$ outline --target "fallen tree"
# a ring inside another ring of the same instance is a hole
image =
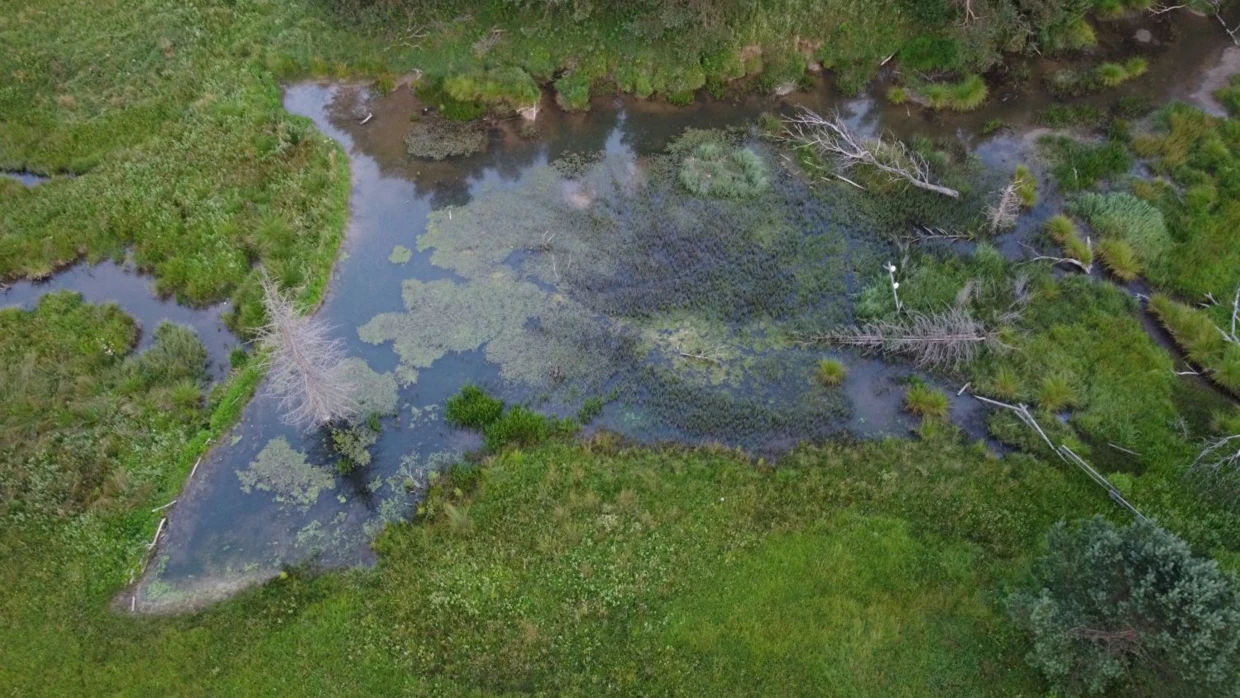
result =
[[[894,179],[901,180],[916,187],[954,198],[960,198],[959,191],[932,182],[929,164],[923,157],[898,140],[879,136],[867,137],[853,132],[837,113],[826,118],[806,108],[801,108],[796,114],[785,118],[783,140],[798,147],[809,147],[838,170],[845,171],[858,165],[870,166]]]

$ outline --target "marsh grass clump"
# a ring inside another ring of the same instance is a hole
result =
[[[1049,155],[1053,163],[1051,174],[1064,191],[1078,191],[1092,188],[1101,180],[1111,179],[1127,172],[1132,164],[1132,157],[1123,144],[1111,141],[1098,145],[1090,145],[1065,136],[1045,136],[1038,140],[1039,147]]]
[[[1240,345],[1230,340],[1229,327],[1225,330],[1217,325],[1206,312],[1176,301],[1164,294],[1155,294],[1150,301],[1149,307],[1183,350],[1191,362],[1205,369],[1213,380],[1234,393],[1240,393]]]
[[[1131,281],[1141,274],[1142,267],[1137,254],[1132,247],[1126,241],[1116,238],[1104,238],[1099,241],[1096,247],[1098,253],[1106,269],[1117,278],[1125,282]]]
[[[941,391],[935,389],[921,381],[916,381],[907,390],[904,403],[906,409],[914,415],[929,419],[941,420],[947,417],[950,405],[947,395]]]
[[[1108,62],[1098,66],[1095,72],[1096,79],[1103,85],[1109,87],[1117,86],[1128,79],[1128,75],[1124,67],[1120,64]]]
[[[1037,181],[1027,166],[1019,163],[1015,169],[1013,176],[1014,191],[1022,208],[1031,208],[1038,202]]]
[[[921,102],[933,109],[950,109],[954,111],[971,111],[981,106],[986,100],[989,94],[988,87],[981,76],[974,74],[967,76],[958,82],[953,83],[949,82],[929,83],[915,88],[912,94]]]
[[[1077,383],[1071,376],[1061,373],[1057,373],[1043,378],[1038,389],[1037,400],[1040,407],[1051,412],[1058,412],[1077,403],[1078,399]]]
[[[750,198],[766,190],[770,182],[767,167],[760,157],[748,148],[737,148],[730,150],[724,145],[714,142],[707,142],[699,145],[684,161],[681,167],[679,178],[684,187],[698,196],[725,198]]]
[[[832,387],[841,385],[847,376],[847,369],[843,362],[837,359],[824,359],[819,362],[816,371],[816,375],[818,382],[825,386]]]
[[[455,426],[474,429],[483,429],[495,422],[502,416],[504,405],[502,401],[489,395],[479,387],[474,385],[465,385],[458,394],[448,398],[445,409],[445,420]]]
[[[1102,240],[1119,239],[1128,245],[1142,267],[1158,272],[1165,268],[1173,244],[1161,211],[1147,202],[1125,192],[1104,194],[1088,193],[1079,197],[1072,205],[1073,211],[1085,219]],[[1115,254],[1123,254],[1118,249]]]
[[[1087,269],[1093,265],[1093,251],[1090,242],[1082,239],[1077,228],[1070,218],[1062,214],[1058,214],[1047,221],[1046,231],[1053,241],[1060,246],[1068,257],[1079,262]]]
[[[487,146],[487,129],[482,123],[475,121],[456,121],[447,119],[425,118],[413,124],[411,129],[404,140],[408,153],[416,157],[438,160],[483,152]]]
[[[910,98],[909,89],[903,86],[896,85],[889,88],[887,92],[888,101],[892,104],[897,106],[905,104]]]

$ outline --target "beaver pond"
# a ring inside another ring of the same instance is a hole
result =
[[[378,428],[358,437],[358,467],[339,475],[340,450],[325,432],[302,434],[282,424],[273,399],[259,392],[237,425],[198,463],[173,507],[148,570],[124,607],[147,612],[182,608],[220,596],[297,564],[346,565],[371,562],[369,543],[385,523],[408,518],[435,473],[482,446],[478,435],[445,424],[442,405],[468,383],[506,401],[563,417],[580,416],[587,432],[604,429],[640,443],[719,444],[772,460],[805,439],[907,437],[918,422],[902,408],[909,381],[925,381],[950,395],[950,418],[970,438],[1002,452],[986,433],[987,408],[956,385],[904,363],[806,343],[813,333],[851,323],[875,290],[888,293],[886,263],[903,264],[913,212],[949,222],[982,208],[1024,162],[1038,179],[1040,200],[1008,231],[986,241],[1010,259],[1028,254],[1024,244],[1062,204],[1035,150],[1035,114],[1052,102],[1036,79],[994,89],[986,107],[962,115],[889,104],[882,79],[860,98],[843,98],[825,77],[810,91],[730,102],[702,99],[687,107],[611,98],[596,100],[587,114],[566,114],[545,103],[533,125],[514,120],[489,124],[478,153],[432,161],[409,155],[406,139],[430,115],[406,84],[383,96],[357,85],[301,84],[288,87],[284,105],[339,143],[351,159],[351,218],[327,297],[317,313],[347,345],[350,376]],[[762,115],[787,113],[798,106],[840,112],[853,129],[945,141],[958,179],[968,184],[961,202],[945,202],[924,191],[883,198],[810,176],[759,130]],[[1156,103],[1194,97],[1228,44],[1206,17],[1118,21],[1100,41],[1104,55],[1148,57],[1151,69],[1143,77],[1076,103],[1105,105],[1126,94],[1143,94]],[[146,280],[115,264],[73,267],[46,282],[13,284],[2,303],[28,306],[49,289],[70,288],[92,301],[116,300],[148,330],[164,319],[192,326],[207,345],[217,379],[239,341],[220,324],[221,307],[193,311],[154,296]],[[843,363],[847,375],[838,386],[823,386],[815,371],[828,356]],[[941,243],[942,254],[966,253],[975,243]],[[1030,67],[1036,77],[1061,66],[1044,60]],[[997,118],[1006,128],[982,136]]]

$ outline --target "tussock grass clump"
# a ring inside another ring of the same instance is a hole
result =
[[[1109,62],[1101,65],[1096,68],[1095,73],[1096,79],[1103,85],[1109,87],[1117,86],[1128,79],[1128,75],[1125,69],[1122,65],[1115,63]]]
[[[450,424],[465,428],[482,429],[497,421],[502,416],[504,405],[502,401],[492,397],[476,385],[467,385],[456,395],[447,400],[445,408],[445,419]]]
[[[909,387],[905,397],[905,407],[911,414],[930,419],[945,419],[948,415],[950,403],[946,394],[929,386],[923,382],[918,381]]]
[[[1030,208],[1036,204],[1038,199],[1037,185],[1037,181],[1027,166],[1023,164],[1019,164],[1015,169],[1013,177],[1013,182],[1015,185],[1015,193],[1020,203],[1023,208]]]
[[[816,372],[817,381],[826,386],[837,386],[843,383],[847,375],[847,368],[839,359],[824,359],[819,362]]]
[[[684,187],[698,196],[725,198],[748,198],[765,191],[769,186],[769,174],[766,165],[758,155],[746,148],[737,148],[730,151],[723,145],[713,142],[701,143],[684,161],[681,167],[679,178]]]
[[[1143,267],[1159,272],[1165,265],[1172,249],[1172,241],[1162,214],[1156,207],[1128,193],[1112,193],[1106,194],[1088,193],[1079,197],[1072,205],[1074,212],[1086,219],[1095,232],[1104,240],[1119,239],[1128,245]]]
[[[1217,383],[1234,392],[1240,393],[1240,345],[1227,340],[1223,330],[1203,311],[1173,300],[1164,294],[1155,294],[1150,301],[1150,308],[1186,354],[1190,361],[1206,370]]]
[[[1126,241],[1116,238],[1103,238],[1098,243],[1096,247],[1103,264],[1110,273],[1120,280],[1128,282],[1140,275],[1142,268],[1136,252]]]
[[[1037,397],[1038,403],[1043,409],[1053,412],[1057,412],[1076,404],[1078,399],[1077,381],[1068,375],[1061,373],[1056,373],[1043,378],[1039,387]]]
[[[1077,260],[1087,268],[1093,264],[1093,254],[1091,246],[1086,240],[1082,239],[1074,223],[1067,216],[1060,214],[1049,219],[1046,225],[1047,234],[1061,247],[1069,258]]]
[[[986,100],[989,94],[988,86],[979,75],[970,75],[955,83],[942,82],[926,84],[916,90],[919,100],[933,109],[950,109],[956,111],[971,111],[981,106]]]
[[[887,94],[888,101],[892,104],[897,106],[905,104],[909,100],[910,96],[908,88],[901,86],[893,86],[888,89]]]

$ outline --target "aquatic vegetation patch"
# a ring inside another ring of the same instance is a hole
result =
[[[1100,181],[1112,179],[1128,172],[1134,160],[1122,143],[1108,142],[1097,145],[1092,145],[1064,136],[1047,136],[1039,139],[1038,146],[1052,159],[1051,173],[1060,188],[1066,191],[1078,191],[1092,188]]]
[[[445,419],[451,424],[468,428],[481,429],[496,421],[502,416],[504,407],[503,401],[488,395],[480,388],[474,385],[465,385],[458,394],[448,399],[445,408]]]
[[[389,256],[389,261],[395,264],[407,264],[412,258],[412,251],[408,248],[402,245],[396,245]]]
[[[307,460],[306,454],[293,448],[284,437],[276,437],[267,444],[246,469],[236,471],[242,490],[246,495],[256,490],[272,493],[277,502],[295,505],[306,510],[316,502],[323,491],[335,489],[335,476],[329,471],[311,464]]]
[[[388,416],[396,413],[398,400],[398,386],[394,374],[375,372],[362,358],[350,357],[341,362],[341,370],[345,380],[350,386],[352,399],[357,403],[357,414],[362,416],[373,415]]]
[[[464,122],[447,119],[427,118],[414,123],[404,140],[407,152],[415,157],[438,160],[483,152],[487,146],[487,131],[484,125],[475,121]]]

